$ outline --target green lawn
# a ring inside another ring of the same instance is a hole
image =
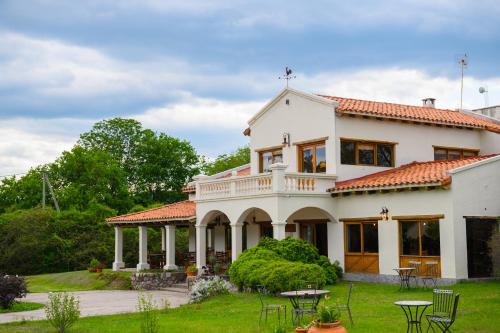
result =
[[[26,277],[29,292],[44,292],[67,291],[99,290],[104,289],[126,289],[127,285],[122,281],[126,279],[116,279],[116,277],[122,277],[128,279],[131,273],[125,272],[114,273],[111,275],[109,270],[105,270],[106,274],[102,275],[99,273],[90,273],[87,271],[79,271],[60,273],[47,274],[30,276]],[[112,276],[112,280],[108,278]]]
[[[11,309],[4,309],[0,308],[0,314],[5,313],[19,312],[26,311],[36,310],[44,307],[44,305],[40,303],[28,302],[15,302]]]
[[[276,317],[270,317],[268,324],[259,328],[258,322],[260,306],[258,298],[255,294],[233,294],[213,298],[200,304],[183,306],[160,314],[160,332],[195,332],[199,333],[218,332],[267,332],[276,321]],[[397,285],[355,284],[352,300],[352,307],[355,324],[352,328],[346,320],[347,316],[342,316],[350,333],[365,332],[403,332],[407,329],[403,311],[392,302],[405,299],[432,300],[431,291],[423,289],[399,292]],[[500,324],[500,281],[479,283],[463,283],[451,287],[461,294],[457,321],[452,332],[499,332]],[[101,332],[105,333],[118,332],[139,332],[140,314],[128,314],[85,318],[80,320],[70,332]],[[27,322],[14,324],[0,325],[0,332],[53,332],[47,322]],[[331,287],[333,297],[327,302],[335,302],[336,298],[345,298],[348,284],[342,283]],[[279,302],[289,305],[287,299],[269,298],[273,302]],[[294,332],[291,325],[290,332]]]

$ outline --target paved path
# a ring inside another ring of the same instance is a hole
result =
[[[82,316],[109,315],[123,313],[135,312],[138,301],[139,292],[135,291],[109,290],[111,291],[90,291],[72,292],[71,294],[78,296],[80,300],[80,310]],[[188,298],[186,294],[178,292],[168,291],[149,291],[143,293],[151,293],[155,302],[159,306],[163,305],[166,298],[172,307],[177,307],[188,302]],[[40,320],[45,319],[45,314],[44,309],[38,309],[40,310],[0,314],[0,323],[12,322],[26,320]],[[42,303],[46,304],[48,300],[48,293],[29,293],[23,301]]]

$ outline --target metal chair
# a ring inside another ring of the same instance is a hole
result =
[[[425,275],[421,277],[424,287],[425,288],[427,287],[427,283],[432,284],[433,287],[436,287],[437,283],[438,273],[438,262],[434,261],[426,261],[424,264],[426,268],[425,271]]]
[[[349,317],[349,318],[351,325],[355,325],[354,324],[352,317],[350,306],[350,302],[353,286],[352,282],[349,286],[347,301],[345,304],[337,304],[337,308],[340,310],[347,310]]]
[[[418,277],[420,274],[420,270],[421,262],[419,261],[408,261],[408,266],[412,268],[415,268],[415,270],[411,272],[408,276],[408,278],[409,280],[414,279],[415,283],[415,286],[418,286]]]
[[[433,313],[425,316],[429,324],[426,332],[428,332],[432,327],[432,331],[435,332],[434,327],[435,326],[442,332],[450,332],[450,328],[455,321],[458,306],[459,298],[459,294],[454,296],[453,291],[449,290],[441,290],[435,289],[433,292]]]
[[[276,311],[278,315],[278,322],[281,322],[281,311],[283,308],[284,312],[284,319],[286,323],[286,311],[287,313],[286,305],[278,304],[271,304],[266,302],[264,298],[264,297],[268,295],[268,292],[264,285],[258,285],[257,288],[258,293],[260,302],[261,302],[261,308],[259,320],[259,326],[262,320],[262,316],[265,312],[265,322],[267,323],[268,312],[271,312]]]
[[[310,294],[301,293],[300,295],[298,290],[297,293],[294,304],[294,308],[292,314],[292,322],[295,324],[299,323],[302,319],[304,314],[317,314],[317,309],[321,296],[317,294],[314,289],[314,292]]]

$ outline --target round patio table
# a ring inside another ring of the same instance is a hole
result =
[[[410,289],[410,284],[409,282],[411,273],[416,269],[413,267],[401,267],[399,268],[395,268],[394,270],[398,273],[400,280],[400,290],[404,288]]]
[[[280,293],[281,297],[288,297],[291,303],[294,310],[300,309],[299,298],[313,298],[319,296],[317,300],[316,304],[314,304],[314,310],[318,304],[320,299],[331,292],[329,290],[307,289],[302,290],[289,291]],[[293,312],[292,314],[292,321],[294,321]]]
[[[413,332],[413,327],[415,327],[416,332],[422,332],[421,325],[421,319],[427,307],[434,303],[428,301],[408,300],[403,301],[398,301],[393,304],[400,306],[404,312],[407,319],[407,332]]]

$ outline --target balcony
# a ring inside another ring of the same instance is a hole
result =
[[[332,175],[304,173],[295,173],[285,172],[286,165],[279,163],[271,166],[271,172],[248,176],[234,176],[224,179],[208,179],[198,178],[196,185],[196,200],[207,200],[231,198],[265,195],[281,193],[294,195],[325,195],[327,189],[333,187],[335,183],[336,176]]]

